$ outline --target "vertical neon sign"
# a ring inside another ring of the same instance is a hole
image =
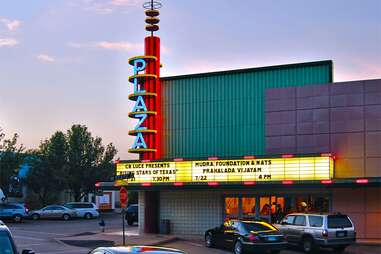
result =
[[[133,84],[134,90],[133,94],[128,95],[130,99],[136,102],[129,116],[139,121],[133,130],[129,131],[129,135],[137,136],[129,152],[140,154],[140,159],[145,160],[151,160],[160,159],[162,155],[162,138],[161,134],[162,130],[161,101],[160,70],[160,38],[153,35],[153,32],[158,31],[159,13],[160,3],[156,1],[152,1],[144,4],[146,19],[146,28],[151,34],[145,38],[145,55],[131,58],[129,62],[133,67],[134,75],[129,77],[129,81]]]

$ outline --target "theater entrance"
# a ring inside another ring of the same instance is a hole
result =
[[[224,196],[224,218],[227,219],[231,218],[246,219],[259,219],[273,223],[280,221],[286,214],[293,212],[308,212],[306,211],[314,212],[329,212],[329,197],[322,195],[236,195]]]

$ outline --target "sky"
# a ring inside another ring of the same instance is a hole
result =
[[[127,80],[133,69],[127,63],[128,58],[143,54],[143,42],[146,35],[142,0],[0,0],[0,127],[4,129],[6,134],[18,133],[20,142],[27,148],[36,148],[41,141],[49,137],[57,130],[65,131],[73,124],[85,124],[93,134],[103,138],[104,143],[112,142],[119,151],[118,156],[122,159],[132,159],[137,157],[127,152],[134,139],[127,134],[135,125],[136,120],[128,119],[128,113],[134,105],[127,99],[133,88]],[[381,78],[381,1],[377,0],[229,0],[162,0],[160,31],[156,34],[161,37],[162,49],[162,76],[167,76],[323,60],[334,60],[334,82]]]

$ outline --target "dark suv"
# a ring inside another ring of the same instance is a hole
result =
[[[127,221],[128,225],[133,225],[134,222],[138,222],[138,205],[136,204],[131,204],[133,205],[129,205],[126,212],[125,218]]]
[[[0,253],[15,254],[19,254],[19,253],[14,242],[11,234],[7,226],[1,221],[0,222],[0,247],[1,247],[0,251],[3,251]],[[23,254],[34,254],[34,252],[30,250],[24,250],[20,253]]]

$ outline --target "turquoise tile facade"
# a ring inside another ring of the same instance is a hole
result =
[[[314,62],[229,71],[162,78],[163,114],[164,128],[163,132],[164,138],[164,159],[183,158],[197,158],[213,156],[224,157],[232,157],[250,155],[263,155],[265,151],[265,135],[264,102],[265,88],[283,88],[293,86],[302,86],[314,84],[324,84],[332,82],[333,65],[331,61]]]

